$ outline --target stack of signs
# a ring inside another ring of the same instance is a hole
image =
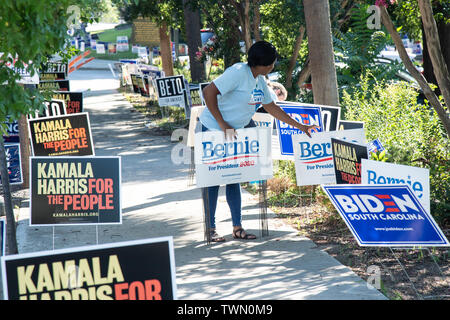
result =
[[[271,178],[273,173],[271,151],[271,133],[269,129],[265,128],[249,128],[245,129],[237,129],[237,138],[232,141],[226,140],[223,131],[213,131],[199,132],[195,134],[195,166],[197,186],[204,187],[260,180],[265,180]]]
[[[160,106],[174,106],[185,107],[185,85],[184,78],[181,74],[180,76],[175,76],[160,78],[155,79],[158,97],[158,102]]]
[[[177,298],[173,241],[172,236],[152,239],[121,242],[116,243],[15,255],[2,257],[1,262],[3,277],[3,290],[4,298],[10,300],[172,300]]]
[[[83,92],[66,92],[58,91],[60,92],[55,92],[52,97],[52,100],[63,100],[66,106],[66,113],[69,114],[75,113],[79,113],[83,112]]]
[[[409,246],[449,246],[450,244],[430,214],[425,210],[407,185],[396,186],[392,185],[381,186],[361,185],[326,185],[322,187],[328,195],[336,209],[344,220],[360,246]]]
[[[307,125],[317,125],[320,127],[319,132],[323,131],[323,127],[320,106],[305,105],[300,103],[296,104],[293,103],[285,104],[282,102],[277,103],[289,116],[298,122]],[[274,152],[274,156],[280,159],[292,159],[294,153],[293,142],[293,138],[299,135],[303,136],[303,131],[289,125],[277,119],[276,120],[280,150],[280,155]]]
[[[70,157],[61,156],[57,157],[30,157],[30,188],[31,200],[30,225],[114,224],[121,224],[121,202],[120,198],[121,166],[120,157],[93,157],[89,156],[77,157]]]
[[[42,117],[34,119],[28,119],[28,124],[33,156],[53,156],[70,155],[75,156],[94,155],[94,150],[90,127],[89,118],[88,113],[78,113],[59,116],[46,117]]]
[[[352,130],[335,131],[325,132],[313,132],[310,139],[306,134],[294,135],[292,138],[294,153],[294,158],[296,173],[297,185],[302,186],[306,185],[329,184],[336,184],[336,176],[334,166],[331,139],[334,138],[343,139],[352,143],[365,144],[365,136],[364,129],[354,129]]]
[[[68,64],[60,62],[49,62],[42,66],[40,71],[38,88],[39,90],[58,91],[70,91],[69,80],[67,80]]]
[[[336,181],[337,184],[361,184],[361,163],[362,159],[368,159],[367,148],[365,145],[360,145],[338,139],[331,138],[331,145],[333,156],[334,165]]]

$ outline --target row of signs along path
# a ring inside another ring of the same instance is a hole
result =
[[[53,228],[46,226],[29,226],[27,205],[21,208],[18,229],[19,252],[23,253],[133,240],[172,236],[175,250],[177,299],[384,299],[383,295],[373,288],[368,288],[365,282],[349,269],[319,249],[309,239],[298,236],[296,231],[269,214],[269,236],[246,242],[232,239],[229,209],[225,201],[222,187],[218,205],[217,220],[218,232],[226,237],[227,242],[207,246],[203,237],[203,223],[200,192],[195,186],[188,186],[188,175],[189,165],[174,165],[171,160],[171,151],[174,145],[168,137],[152,136],[144,125],[145,121],[117,91],[118,81],[113,81],[111,71],[90,71],[81,69],[71,74],[71,85],[74,91],[85,86],[88,79],[91,91],[85,92],[84,106],[89,115],[96,156],[120,156],[122,167],[122,224],[103,226],[57,226]],[[244,191],[243,196],[243,225],[248,231],[259,235],[259,209],[255,198]]]

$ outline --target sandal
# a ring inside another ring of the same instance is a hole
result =
[[[213,242],[224,242],[225,240],[225,238],[221,236],[219,236],[215,230],[211,230],[210,233],[210,241]]]
[[[243,228],[239,228],[239,229],[233,231],[232,235],[234,239],[252,240],[256,239],[257,237],[253,234],[246,233],[244,229]]]

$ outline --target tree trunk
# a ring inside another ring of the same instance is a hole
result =
[[[450,106],[450,78],[446,63],[442,54],[438,32],[437,26],[433,14],[430,0],[419,0],[418,3],[422,18],[423,28],[425,32],[426,36],[428,51],[433,67],[434,73],[440,90],[443,96],[446,106]]]
[[[7,254],[17,254],[18,252],[16,233],[16,227],[13,208],[12,204],[12,200],[9,180],[9,176],[8,172],[6,155],[3,136],[0,136],[0,172],[5,206],[5,210],[7,225],[7,245],[8,249]]]
[[[254,0],[253,7],[253,11],[254,15],[253,20],[253,33],[255,42],[261,41],[260,30],[260,20],[261,22],[260,13],[260,0]]]
[[[22,188],[29,188],[29,160],[31,153],[29,136],[28,135],[28,125],[27,120],[25,115],[22,115],[18,121],[19,135],[20,145],[21,161],[21,165],[23,180]]]
[[[442,122],[447,133],[448,137],[450,137],[450,120],[449,113],[444,109],[439,100],[428,84],[426,80],[422,74],[418,71],[411,61],[409,57],[403,44],[402,40],[395,27],[389,15],[389,14],[384,6],[380,6],[381,20],[384,26],[385,26],[392,38],[400,57],[406,68],[419,84],[430,104],[434,108],[437,113],[439,118]]]
[[[296,41],[294,47],[293,53],[290,59],[287,71],[286,72],[286,87],[287,89],[292,88],[292,74],[295,67],[301,45],[302,44],[305,31],[305,27],[301,26],[299,29],[299,34],[296,39]]]
[[[309,54],[310,60],[314,103],[324,105],[339,106],[339,99],[333,47],[331,32],[330,12],[328,0],[303,0],[308,40]]]
[[[165,74],[165,76],[174,76],[173,63],[171,46],[170,35],[167,24],[166,22],[162,22],[159,28],[160,44],[161,57],[162,63],[162,67]]]
[[[188,51],[190,64],[191,81],[197,83],[203,82],[205,79],[205,71],[204,64],[196,59],[196,53],[202,45],[200,33],[200,15],[198,10],[193,11],[188,4],[189,0],[183,0],[184,12],[186,35],[186,39],[188,47]]]

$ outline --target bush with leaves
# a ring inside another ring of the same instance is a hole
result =
[[[383,81],[375,81],[375,85],[370,85],[371,75],[366,75],[361,77],[360,85],[350,93],[344,91],[342,102],[345,120],[364,121],[367,141],[378,138],[387,150],[388,162],[426,168],[430,169],[430,185],[431,211],[436,220],[445,224],[450,223],[450,142],[440,121],[434,110],[427,105],[422,105],[417,102],[418,91],[405,82],[393,83],[387,83]]]

